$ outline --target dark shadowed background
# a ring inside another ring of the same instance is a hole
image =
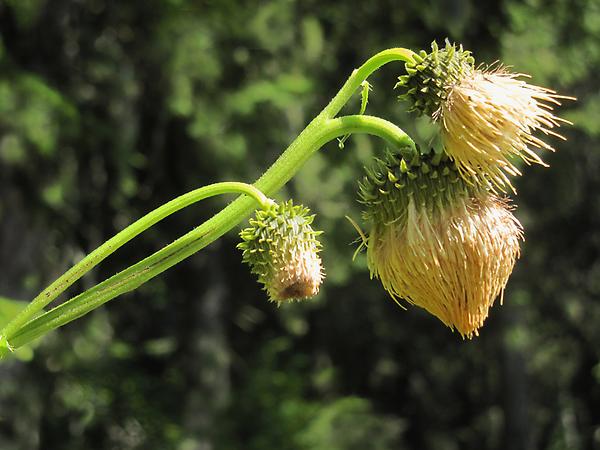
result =
[[[390,47],[428,48],[432,39],[461,41],[482,63],[501,61],[534,76],[532,81],[580,98],[561,109],[560,114],[576,124],[563,130],[568,141],[551,140],[558,152],[544,155],[551,168],[529,167],[517,182],[517,215],[527,230],[522,255],[508,285],[503,306],[495,305],[479,337],[467,342],[415,306],[402,311],[369,276],[363,254],[352,263],[356,233],[343,215],[361,218],[355,193],[363,165],[383,149],[381,141],[364,136],[351,137],[342,151],[333,142],[312,158],[279,198],[292,197],[317,212],[316,227],[325,231],[323,257],[328,277],[319,297],[308,302],[274,308],[241,261],[233,232],[151,282],[40,340],[34,349],[0,365],[0,449],[160,449],[338,450],[355,449],[457,450],[462,449],[600,449],[600,0],[451,0],[334,2],[289,0],[276,1],[190,0],[0,0],[0,296],[28,300],[75,262],[126,225],[171,198],[208,183],[226,180],[254,181],[338,90],[353,68],[378,51]],[[156,250],[211,216],[232,198],[224,197],[201,203],[171,217],[117,252],[69,291],[72,296]],[[392,89],[403,65],[391,64],[373,76],[369,112],[393,120],[419,140],[430,132],[427,122],[408,115]],[[346,111],[358,110],[358,95]]]

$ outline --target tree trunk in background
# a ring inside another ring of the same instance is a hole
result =
[[[191,358],[187,358],[185,369],[189,388],[189,393],[185,399],[183,418],[185,432],[194,443],[193,450],[212,450],[215,424],[218,414],[224,407],[229,394],[229,357],[223,321],[224,302],[228,292],[223,275],[225,273],[219,260],[219,255],[214,248],[205,250],[212,253],[207,259],[201,258],[206,263],[210,260],[210,264],[199,264],[198,258],[188,260],[190,272],[209,272],[210,276],[203,279],[211,281],[209,285],[201,286],[196,296],[190,296],[189,302],[193,302],[190,309],[190,320],[194,323],[188,328],[192,331],[187,337]]]
[[[504,420],[504,443],[502,448],[513,450],[525,450],[529,448],[528,398],[528,381],[526,371],[526,356],[518,343],[513,340],[511,335],[515,328],[519,326],[518,306],[513,303],[507,302],[502,308],[502,318],[504,333],[502,358],[503,362],[501,375],[502,382]]]
[[[39,426],[44,409],[41,391],[47,388],[36,386],[36,372],[17,360],[7,360],[0,365],[0,448],[4,450],[27,450],[39,448]],[[40,267],[36,275],[41,277],[44,270],[40,264],[40,242],[44,236],[28,222],[27,212],[22,210],[22,200],[7,187],[1,185],[0,207],[0,295],[15,299],[26,300],[33,294],[23,287],[25,278],[29,275],[30,267]]]

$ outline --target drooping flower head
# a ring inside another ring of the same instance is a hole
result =
[[[464,337],[470,338],[477,334],[496,298],[502,294],[519,253],[519,242],[522,238],[522,228],[509,209],[507,203],[480,186],[469,184],[460,176],[455,164],[444,154],[432,152],[415,156],[409,161],[400,155],[389,153],[384,161],[379,161],[370,169],[360,186],[359,195],[365,207],[364,217],[371,225],[367,246],[368,265],[372,276],[380,279],[384,287],[395,300],[402,299],[425,309]]]
[[[318,255],[321,245],[317,238],[321,232],[313,230],[311,225],[315,215],[310,215],[307,207],[296,205],[291,201],[272,205],[268,210],[257,210],[254,218],[250,220],[250,226],[239,233],[243,241],[237,247],[242,250],[242,260],[250,265],[252,273],[256,274],[267,292],[270,300],[279,304],[291,300],[298,300],[316,296],[324,277],[321,260]]]
[[[441,124],[441,132],[444,149],[456,162],[461,176],[470,182],[486,185],[497,191],[514,190],[509,177],[520,173],[512,158],[519,157],[527,163],[545,164],[534,149],[554,150],[551,146],[535,135],[538,130],[544,134],[563,138],[553,130],[565,121],[553,115],[552,108],[563,97],[548,89],[529,84],[523,80],[527,75],[510,73],[505,67],[486,68],[476,67],[471,53],[446,41],[445,49],[439,49],[434,41],[431,53],[422,52],[411,62],[406,64],[407,75],[401,76],[397,85],[403,92],[400,97],[410,101],[412,110],[430,117]]]

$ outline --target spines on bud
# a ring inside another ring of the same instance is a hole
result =
[[[256,274],[268,293],[270,300],[279,304],[285,301],[302,299],[316,296],[324,277],[321,260],[318,255],[321,245],[317,238],[322,232],[313,230],[311,225],[315,215],[310,215],[307,207],[296,205],[291,201],[277,204],[266,210],[257,210],[254,218],[250,220],[250,226],[239,233],[243,241],[237,247],[243,251],[242,260],[250,265],[252,273]]]
[[[406,220],[410,201],[433,214],[439,212],[448,206],[457,204],[481,191],[481,187],[468,184],[461,178],[455,163],[443,152],[430,151],[419,151],[411,157],[404,156],[400,153],[387,151],[383,160],[377,158],[372,167],[365,168],[367,174],[359,184],[359,201],[365,205],[364,219],[373,223],[394,223]]]
[[[395,87],[401,91],[399,99],[410,101],[410,111],[415,111],[422,115],[434,116],[440,108],[441,104],[446,100],[448,94],[447,87],[455,83],[473,70],[474,62],[471,52],[463,50],[462,46],[457,47],[446,40],[445,48],[439,49],[435,40],[431,45],[432,51],[429,53],[422,51],[414,56],[412,61],[405,64],[407,74],[399,77],[399,80]]]

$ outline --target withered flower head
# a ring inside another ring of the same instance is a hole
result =
[[[402,299],[425,309],[464,337],[470,338],[477,334],[495,300],[503,291],[519,253],[519,242],[522,238],[522,230],[518,221],[511,213],[506,203],[482,188],[468,184],[460,176],[454,164],[446,157],[431,153],[408,160],[389,153],[385,161],[379,161],[368,173],[361,185],[360,196],[366,207],[365,218],[372,224],[367,244],[367,257],[371,275],[381,280],[384,287],[395,300]]]
[[[446,47],[440,50],[434,42],[431,53],[421,52],[406,68],[408,75],[402,76],[397,86],[405,92],[401,97],[412,101],[412,109],[429,116],[440,123],[444,150],[455,160],[461,176],[470,182],[486,185],[497,191],[514,190],[508,176],[521,174],[513,161],[513,157],[519,157],[527,163],[545,164],[533,149],[554,150],[550,145],[534,135],[536,131],[561,138],[553,129],[565,121],[553,115],[552,108],[563,97],[548,89],[526,83],[523,79],[527,75],[511,73],[503,66],[485,69],[475,67],[473,58],[461,48],[446,42]]]
[[[250,220],[250,226],[239,233],[243,241],[238,246],[243,252],[243,261],[250,265],[252,273],[256,274],[267,292],[270,300],[280,304],[285,301],[305,299],[317,295],[324,276],[321,260],[318,255],[321,245],[317,238],[321,232],[313,230],[311,226],[315,215],[309,215],[309,209],[300,205],[295,205],[291,200],[284,203],[276,204],[267,210],[257,210],[254,218]]]

